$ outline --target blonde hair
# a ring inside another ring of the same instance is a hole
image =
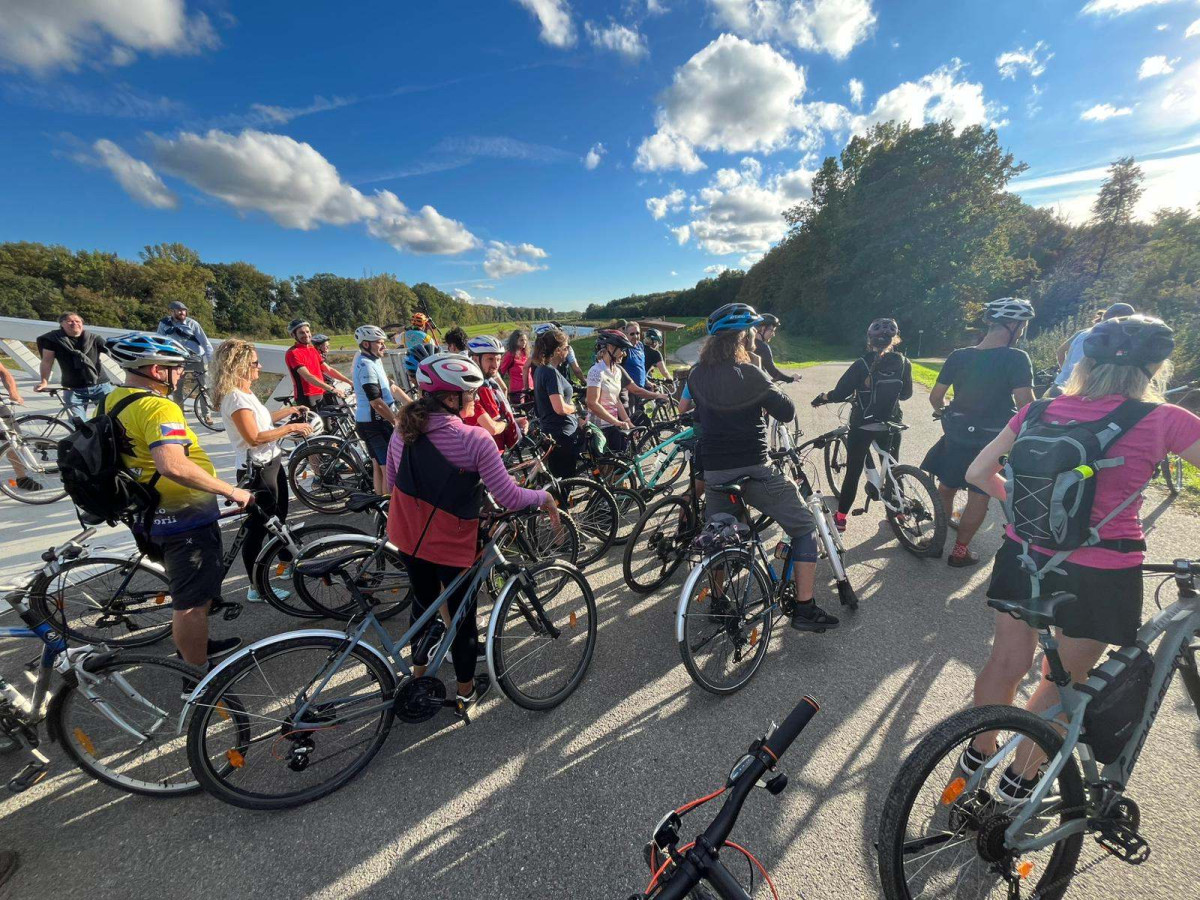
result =
[[[254,345],[246,340],[230,338],[223,341],[215,352],[213,362],[212,389],[214,405],[219,406],[226,395],[239,388],[240,383],[249,379],[252,365],[256,352]]]
[[[1140,366],[1100,363],[1086,357],[1077,363],[1064,390],[1064,395],[1073,395],[1091,399],[1117,394],[1136,400],[1143,400],[1160,403],[1165,401],[1164,392],[1171,379],[1173,367],[1169,360],[1161,362],[1150,377]]]

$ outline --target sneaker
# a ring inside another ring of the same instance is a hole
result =
[[[25,491],[36,492],[44,490],[44,486],[39,482],[28,476],[24,476],[16,479],[16,486],[20,489]]]
[[[824,611],[813,601],[797,604],[795,611],[791,617],[791,628],[800,631],[809,631],[821,633],[829,629],[838,627],[840,620]]]
[[[241,647],[243,640],[239,637],[230,637],[230,638],[215,640],[209,639],[207,643],[207,657],[211,661],[227,655]]]
[[[475,677],[475,684],[470,694],[466,696],[456,694],[457,707],[460,712],[465,713],[476,705],[489,691],[491,687],[490,677],[484,672]]]
[[[1017,805],[1027,801],[1038,785],[1040,778],[1040,774],[1030,779],[1024,778],[1017,774],[1009,766],[1002,774],[995,788],[995,796],[1003,802],[1010,805]]]
[[[981,766],[985,764],[991,755],[978,750],[973,745],[968,745],[961,755],[959,761],[958,766],[962,773],[968,776],[973,775]]]
[[[980,562],[980,557],[971,552],[969,548],[961,544],[956,544],[953,551],[947,561],[948,566],[957,568],[961,568],[973,566]]]
[[[247,590],[246,599],[248,603],[264,603],[268,601],[264,598],[256,588],[251,587]],[[289,591],[274,589],[275,596],[281,601],[287,599],[290,595]]]
[[[840,512],[834,512],[834,522],[836,529],[839,533],[845,533],[847,526],[847,514]]]

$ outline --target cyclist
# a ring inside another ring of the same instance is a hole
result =
[[[1060,420],[1096,421],[1108,415],[1128,398],[1160,404],[1114,442],[1104,455],[1124,458],[1121,465],[1097,468],[1091,524],[1098,524],[1131,495],[1138,497],[1099,529],[1106,546],[1080,548],[1042,579],[1041,594],[1064,591],[1077,596],[1077,602],[1060,609],[1056,617],[1062,629],[1058,648],[1064,664],[1075,681],[1083,681],[1108,644],[1134,644],[1141,619],[1143,581],[1139,567],[1145,546],[1139,514],[1141,492],[1168,451],[1200,465],[1200,418],[1180,407],[1163,402],[1162,391],[1170,377],[1169,359],[1175,344],[1172,330],[1159,319],[1137,315],[1106,320],[1094,326],[1084,344],[1084,357],[1077,365],[1063,395],[1051,401],[1042,416]],[[1011,704],[1031,665],[1037,643],[1036,632],[1024,623],[998,612],[991,655],[975,681],[974,705]],[[1024,407],[970,465],[968,479],[997,499],[1006,495],[1000,460],[1012,447],[1029,409]],[[994,599],[1023,600],[1031,598],[1031,577],[1017,560],[1021,550],[1012,527],[995,559],[987,596]],[[1016,800],[1029,795],[1039,759],[1021,771],[1006,771],[999,792]],[[981,735],[963,755],[963,765],[971,771],[995,751],[994,735]],[[1056,686],[1043,679],[1026,705],[1032,712],[1043,712],[1059,702]],[[1048,558],[1055,552],[1032,546],[1034,553]]]
[[[391,382],[381,361],[387,338],[382,329],[370,324],[356,328],[355,337],[359,350],[354,360],[352,369],[354,390],[356,398],[355,417],[355,431],[370,451],[374,488],[382,496],[386,490],[384,479],[388,445],[396,420],[394,402],[410,403],[412,399],[401,389]]]
[[[190,356],[185,366],[185,372],[192,372],[199,381],[206,377],[208,362],[212,359],[214,350],[200,323],[194,319],[189,318],[187,305],[180,301],[171,301],[168,305],[168,314],[159,321],[157,327],[157,334],[175,339],[187,350]],[[183,404],[183,377],[175,387],[173,398],[177,404]]]
[[[173,639],[181,657],[192,665],[206,667],[209,660],[228,653],[240,646],[241,638],[209,640],[208,613],[213,601],[220,602],[224,567],[216,497],[225,497],[244,510],[252,500],[251,493],[217,478],[214,467],[177,404],[167,396],[181,379],[189,352],[177,342],[162,336],[134,333],[108,340],[108,353],[126,372],[126,384],[113,390],[98,406],[95,416],[112,407],[129,394],[144,394],[116,415],[124,430],[130,452],[122,454],[122,461],[141,483],[155,487],[159,500],[147,531],[140,526],[133,530],[140,546],[164,565],[171,591]]]
[[[547,466],[556,478],[574,477],[579,466],[582,435],[574,401],[574,387],[558,368],[565,359],[569,345],[566,335],[558,329],[551,329],[544,332],[537,338],[534,346],[533,357],[537,363],[534,388],[535,411],[541,431],[554,439],[555,445],[547,460]]]
[[[847,516],[853,504],[867,454],[873,441],[893,457],[898,458],[901,435],[898,431],[891,433],[868,429],[864,431],[863,426],[903,421],[899,402],[911,398],[913,391],[911,362],[894,348],[900,341],[898,326],[893,318],[879,318],[868,326],[866,354],[855,361],[843,374],[834,388],[817,396],[811,403],[815,407],[831,402],[838,403],[852,400],[846,464],[834,525],[841,532],[845,532]]]
[[[503,344],[495,337],[488,334],[468,339],[467,351],[482,373],[484,381],[477,394],[471,410],[462,416],[466,423],[480,427],[492,436],[501,451],[512,447],[520,436],[515,418],[503,395],[503,391],[494,380],[503,351]]]
[[[255,394],[253,388],[261,373],[257,352],[252,342],[229,337],[222,342],[214,357],[213,400],[219,407],[235,457],[237,482],[256,495],[264,513],[286,521],[289,501],[288,482],[282,463],[281,439],[290,435],[309,436],[313,428],[307,423],[276,424],[283,419],[308,412],[304,406],[287,406],[271,413]],[[241,553],[247,574],[251,572],[267,534],[264,518],[251,512]],[[266,602],[252,583],[245,598],[251,603]]]
[[[1036,314],[1029,300],[1005,297],[986,304],[983,318],[989,329],[977,346],[954,350],[945,361],[929,398],[936,415],[941,415],[944,434],[925,457],[920,467],[936,477],[943,508],[952,512],[957,491],[967,489],[967,503],[959,521],[956,543],[947,563],[952,567],[967,567],[977,564],[980,558],[969,549],[971,541],[986,517],[990,497],[966,480],[966,470],[982,448],[1001,431],[1016,409],[1033,401],[1033,370],[1028,354],[1014,346]],[[946,396],[951,387],[955,390],[952,402],[946,407]]]
[[[1084,341],[1092,328],[1088,327],[1077,332],[1057,349],[1056,354],[1060,368],[1053,384],[1047,392],[1049,396],[1057,396],[1062,394],[1075,366],[1084,356]],[[1128,303],[1118,302],[1110,305],[1105,311],[1096,313],[1093,324],[1113,318],[1133,315],[1135,311],[1134,307]]]
[[[666,367],[664,357],[661,349],[664,345],[664,339],[662,334],[658,329],[648,328],[645,333],[643,343],[647,373],[655,372],[662,380],[672,381],[671,373]]]
[[[745,304],[734,303],[722,306],[707,318],[708,337],[700,352],[699,360],[688,376],[688,392],[695,405],[695,417],[701,427],[700,454],[706,481],[706,518],[736,510],[727,494],[713,490],[712,486],[750,477],[743,487],[743,497],[748,504],[773,518],[789,536],[792,542],[797,606],[790,612],[792,627],[798,630],[823,631],[838,626],[839,620],[823,611],[814,601],[815,572],[818,555],[814,520],[794,483],[769,465],[765,413],[786,424],[796,416],[793,402],[749,359],[754,327],[762,321],[753,308]]]
[[[763,322],[756,328],[755,347],[755,353],[760,359],[760,365],[772,380],[787,383],[793,383],[798,379],[782,371],[775,364],[772,351],[769,344],[775,335],[781,321],[771,313],[762,314]]]
[[[500,374],[508,379],[507,383],[510,402],[515,405],[520,405],[529,399],[529,393],[533,387],[533,376],[530,370],[529,337],[522,329],[517,328],[510,333],[507,339],[506,350],[499,367]]]
[[[311,340],[312,345],[320,353],[323,361],[328,356],[330,339],[326,334],[319,333],[312,335]]]
[[[296,319],[289,323],[288,330],[295,342],[285,353],[285,362],[293,381],[293,393],[295,405],[302,405],[315,409],[321,409],[343,392],[338,383],[350,385],[352,381],[326,362],[323,354],[313,345],[311,325],[306,320]]]
[[[388,523],[388,538],[399,548],[413,588],[413,622],[437,600],[447,585],[475,561],[479,538],[477,525],[484,486],[502,508],[513,509],[540,505],[558,528],[558,509],[549,493],[520,488],[505,469],[496,445],[482,430],[467,425],[459,417],[469,399],[483,384],[483,374],[472,361],[456,354],[439,353],[422,360],[416,374],[422,397],[401,410],[388,452],[386,480],[391,489]],[[486,675],[475,678],[478,637],[475,611],[467,611],[451,646],[459,701],[466,707],[475,705],[491,686]],[[421,677],[445,627],[436,618],[412,641],[413,676]],[[465,589],[446,600],[451,616],[463,602],[475,603],[475,597],[464,598]]]
[[[20,461],[20,455],[13,451],[9,451],[7,457],[16,477],[16,486],[23,490],[32,491],[41,491],[44,485],[28,475],[28,471]],[[21,406],[25,404],[14,377],[2,363],[0,363],[0,380],[3,384],[12,403]],[[5,402],[0,401],[0,425],[10,431],[18,431],[17,425],[11,409]]]
[[[437,352],[431,344],[423,343],[410,348],[406,353],[403,365],[408,376],[409,385],[415,395],[419,390],[417,383],[417,370],[420,362]]]
[[[444,337],[444,343],[447,352],[463,354],[467,353],[467,348],[468,338],[466,332],[460,327],[456,326],[446,333]]]
[[[625,450],[627,443],[627,433],[633,426],[627,411],[620,401],[620,395],[626,375],[621,364],[632,344],[621,331],[614,330],[600,330],[596,336],[596,362],[587,373],[586,402],[589,413],[589,421],[599,427],[604,434],[607,447],[618,453]]]
[[[560,371],[568,380],[573,376],[578,381],[584,380],[584,374],[578,363],[574,349],[568,344],[567,358],[558,366]],[[553,329],[564,330],[558,322],[548,322],[537,325],[534,329],[534,339],[546,331]]]
[[[49,389],[48,380],[55,362],[59,364],[64,404],[70,415],[85,417],[89,406],[113,389],[100,361],[100,354],[105,352],[106,342],[102,336],[85,330],[84,321],[78,312],[63,312],[58,319],[60,328],[37,337],[37,347],[41,355],[40,366],[40,381],[34,390],[41,393]]]

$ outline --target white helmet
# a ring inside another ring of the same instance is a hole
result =
[[[376,326],[367,324],[359,327],[354,332],[356,342],[360,344],[366,341],[387,341],[387,336],[383,330]]]
[[[1008,297],[992,301],[985,306],[984,316],[987,321],[1009,321],[1022,322],[1032,320],[1035,316],[1034,308],[1028,300]]]
[[[464,354],[443,352],[431,355],[420,362],[417,371],[417,383],[421,390],[428,392],[445,391],[454,391],[463,392],[477,389],[483,385],[484,379],[480,368]]]
[[[285,419],[285,424],[299,423],[308,424],[312,429],[310,436],[316,436],[324,433],[324,420],[316,413],[311,410],[304,414],[293,414]],[[298,435],[292,434],[286,437],[285,440],[299,441],[303,439]]]
[[[534,335],[539,336],[544,333],[555,329],[558,327],[553,323],[544,323],[537,325],[534,329]]]
[[[183,366],[190,355],[182,345],[173,339],[155,334],[135,332],[107,340],[107,353],[124,369],[135,369],[156,364],[171,367]]]
[[[487,335],[479,335],[469,339],[467,345],[468,352],[475,355],[492,354],[500,354],[504,353],[504,346],[495,336]]]

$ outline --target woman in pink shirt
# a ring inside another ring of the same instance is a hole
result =
[[[1122,465],[1098,469],[1091,519],[1094,526],[1149,482],[1167,451],[1200,466],[1200,419],[1186,410],[1163,402],[1162,388],[1169,380],[1174,340],[1171,329],[1152,317],[1136,315],[1109,320],[1094,327],[1063,395],[1051,402],[1042,416],[1051,421],[1095,421],[1107,415],[1127,399],[1151,401],[1160,404],[1112,444],[1105,456],[1125,459]],[[1073,680],[1081,682],[1109,644],[1133,644],[1141,621],[1143,553],[1093,547],[1076,550],[1041,582],[1041,595],[1068,591],[1081,601],[1060,610],[1060,655]],[[992,653],[975,681],[974,705],[1011,704],[1032,663],[1037,643],[1037,633],[1023,622],[997,612]],[[1026,405],[970,465],[966,479],[1000,500],[1005,496],[1005,480],[1000,476],[1001,458],[1010,451],[1029,409]],[[1022,601],[1031,597],[1031,577],[1019,564],[1020,546],[1011,527],[995,560],[987,597]],[[1144,537],[1139,516],[1140,496],[1100,529],[1101,540],[1140,542]],[[995,734],[984,734],[963,754],[962,767],[972,772],[995,751]],[[1007,771],[998,790],[1019,799],[1036,777],[1036,763],[1017,773]],[[1043,679],[1026,707],[1039,714],[1058,704],[1057,686]],[[1033,552],[1049,558],[1054,551],[1032,546]]]
[[[532,372],[529,364],[528,337],[522,329],[514,329],[507,339],[507,348],[499,367],[500,374],[508,379],[509,396],[512,404],[520,404],[529,399],[528,393],[532,390],[533,385]]]

